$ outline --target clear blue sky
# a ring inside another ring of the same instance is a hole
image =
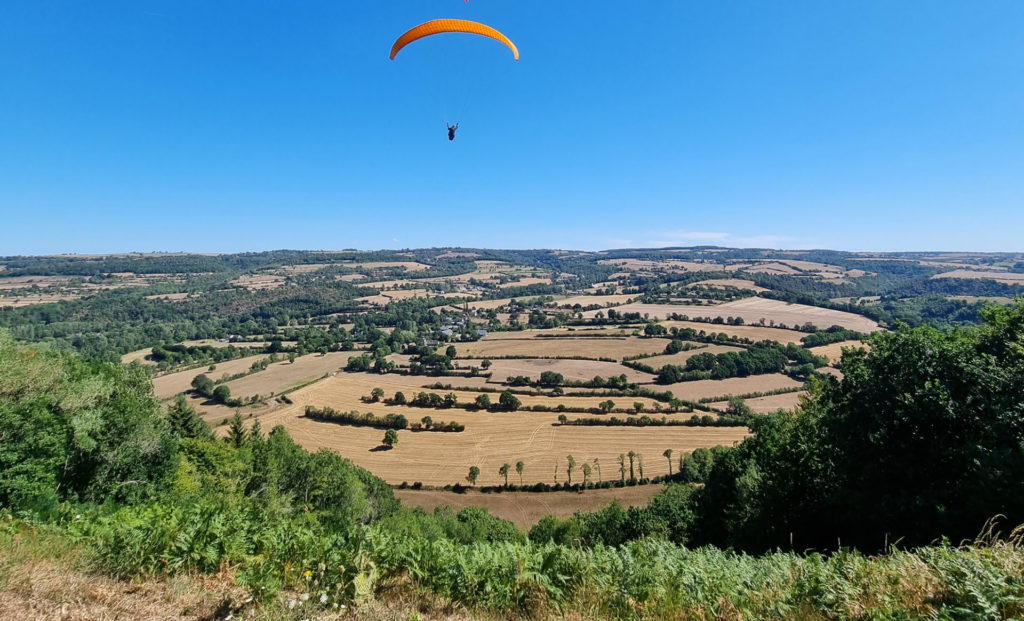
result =
[[[0,254],[75,252],[376,248],[436,246],[599,248],[691,244],[877,250],[1024,250],[1024,3],[1018,0],[952,1],[704,1],[290,0],[6,0],[0,9]],[[521,62],[493,40],[454,34],[413,43],[391,62],[390,45],[405,28],[442,16],[493,24],[519,44]],[[446,140],[444,121],[461,122],[457,140]]]

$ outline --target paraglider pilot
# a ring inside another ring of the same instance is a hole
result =
[[[453,126],[446,123],[447,128],[448,132],[448,139],[452,142],[455,138],[455,133],[459,126],[458,122]]]

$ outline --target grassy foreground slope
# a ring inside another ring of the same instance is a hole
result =
[[[140,581],[158,597],[167,584],[187,592],[204,579],[220,587],[221,601],[193,598],[197,619],[254,613],[266,618],[351,616],[355,618],[541,617],[570,618],[1015,618],[1024,615],[1024,551],[1018,536],[984,537],[976,546],[947,545],[977,534],[990,516],[1005,514],[1004,524],[1024,523],[1024,302],[1012,308],[991,308],[983,326],[944,333],[925,327],[872,336],[871,351],[848,355],[843,362],[845,378],[821,384],[797,413],[765,416],[753,436],[734,449],[722,449],[694,467],[704,486],[671,485],[646,508],[610,508],[564,521],[547,519],[528,534],[480,509],[422,511],[402,508],[386,484],[328,450],[311,454],[294,443],[285,430],[233,429],[226,441],[217,440],[183,401],[163,410],[141,370],[22,347],[0,334],[0,607],[24,617],[16,602],[32,602],[33,570],[58,566],[70,582],[93,574],[98,584],[123,579]]]

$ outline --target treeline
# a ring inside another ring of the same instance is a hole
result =
[[[456,422],[432,421],[421,423],[415,423],[411,426],[405,415],[389,413],[382,417],[378,417],[371,413],[361,413],[357,411],[339,412],[329,407],[319,408],[307,405],[303,414],[310,419],[347,425],[399,430],[410,429],[443,432],[464,432],[465,426]]]
[[[618,426],[633,427],[666,426],[708,427],[730,427],[747,426],[749,418],[726,415],[716,416],[705,415],[701,416],[694,416],[688,419],[678,420],[665,417],[655,418],[645,415],[637,417],[632,416],[621,419],[614,416],[607,418],[581,418],[560,420],[559,424],[570,426]]]
[[[846,329],[838,325],[834,325],[826,330],[819,330],[809,335],[802,337],[801,341],[804,347],[811,348],[849,340],[859,340],[865,336],[861,333],[853,330]]]
[[[671,384],[679,382],[707,379],[720,379],[781,372],[786,370],[791,360],[797,366],[789,371],[792,375],[807,378],[816,368],[827,365],[826,359],[816,356],[805,348],[790,344],[783,346],[773,341],[761,341],[740,352],[724,352],[719,354],[703,353],[694,355],[687,359],[685,365],[665,365],[657,373],[656,381],[661,384]]]

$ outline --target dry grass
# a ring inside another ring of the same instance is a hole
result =
[[[601,264],[618,266],[631,271],[671,271],[684,272],[707,271],[716,271],[724,269],[723,264],[711,262],[697,262],[674,259],[653,260],[635,259],[606,259],[597,261]]]
[[[0,592],[0,618],[23,621],[164,620],[198,620],[224,618],[247,599],[246,593],[227,576],[219,576],[205,579],[183,576],[141,582],[117,580],[78,569],[68,563],[30,557],[18,558],[17,544],[0,549],[7,579]]]
[[[558,338],[542,339],[526,337],[518,339],[514,338],[493,338],[489,335],[477,342],[455,344],[459,358],[480,358],[498,356],[533,356],[540,357],[559,356],[563,357],[582,356],[595,358],[602,357],[611,358],[619,360],[623,357],[646,353],[657,353],[663,351],[667,343],[665,339],[648,339],[636,337],[606,338]]]
[[[660,456],[667,447],[683,453],[697,448],[736,443],[748,434],[745,428],[680,427],[658,428],[584,427],[556,427],[557,413],[525,412],[502,413],[470,412],[461,409],[439,410],[362,403],[360,399],[378,385],[390,396],[399,389],[408,395],[416,390],[415,383],[437,379],[390,375],[340,374],[290,394],[294,404],[259,417],[265,430],[282,423],[299,443],[308,449],[330,448],[391,483],[420,481],[433,486],[463,482],[469,467],[475,465],[481,469],[480,486],[499,483],[498,468],[505,462],[525,461],[524,482],[550,482],[557,463],[560,481],[565,481],[565,455],[573,454],[579,463],[599,458],[607,476],[619,454],[634,450],[646,455],[645,474],[651,476],[668,473],[666,460]],[[414,422],[427,415],[437,420],[454,420],[467,425],[463,433],[447,433],[399,431],[399,444],[391,451],[379,451],[383,430],[318,422],[301,416],[306,404],[343,410],[371,411],[376,414],[401,413]],[[540,402],[551,405],[559,402],[596,404],[605,399],[596,397],[545,397],[519,396],[524,403]],[[461,402],[471,401],[478,393],[455,392]],[[626,404],[643,399],[618,400]]]
[[[600,509],[614,501],[618,501],[623,507],[644,506],[663,489],[661,485],[642,485],[632,487],[592,490],[584,492],[546,492],[542,493],[520,492],[483,493],[473,489],[461,494],[439,490],[395,490],[395,495],[405,506],[420,507],[431,512],[439,506],[450,506],[456,511],[472,506],[485,508],[493,515],[509,520],[521,528],[527,529],[547,515],[554,515],[560,518],[569,518],[577,511],[592,512]],[[602,461],[603,480],[619,480],[618,463],[605,465]],[[509,484],[518,483],[518,476],[513,467],[509,475]],[[594,482],[598,480],[596,467],[592,474]],[[574,482],[583,475],[577,471],[574,475]]]

